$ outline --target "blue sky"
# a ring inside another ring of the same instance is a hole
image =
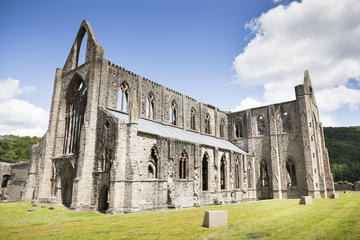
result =
[[[35,1],[15,1],[0,1],[0,34],[1,38],[0,53],[0,80],[6,87],[11,80],[18,81],[14,93],[2,98],[4,102],[16,99],[26,102],[40,110],[49,111],[51,99],[55,69],[63,66],[82,20],[87,19],[93,27],[98,43],[105,48],[105,58],[138,74],[190,96],[200,101],[214,105],[224,110],[238,109],[285,100],[281,98],[269,98],[266,93],[271,93],[271,84],[266,85],[266,79],[273,80],[274,74],[261,73],[261,77],[254,77],[250,71],[258,72],[267,62],[251,50],[250,43],[256,46],[260,41],[263,46],[272,41],[269,36],[274,29],[280,29],[285,23],[274,26],[267,24],[266,14],[275,13],[283,18],[297,4],[282,0],[276,3],[270,0],[238,1],[130,1]],[[324,118],[330,117],[329,125],[344,126],[360,124],[359,102],[349,100],[336,109],[327,109]],[[32,127],[22,125],[21,121],[14,122],[14,116],[8,116],[0,111],[0,134],[8,133],[23,134],[33,132],[18,130]],[[283,94],[276,94],[290,100],[294,99],[294,86],[302,82],[304,68],[290,71],[293,80],[284,85]],[[340,81],[325,87],[323,83],[318,86],[314,83],[317,79],[312,79],[316,90],[325,91],[324,95],[330,94],[324,90],[344,85],[346,89],[360,90],[357,74],[348,75],[354,79],[349,82]],[[289,68],[284,67],[285,74],[280,68],[276,74],[283,76],[289,74]],[[42,123],[38,126],[34,123],[32,128],[46,128],[46,123]],[[315,77],[322,78],[321,71],[315,71]],[[246,62],[250,64],[233,65],[234,61],[240,63]],[[356,100],[360,91],[353,91]],[[350,72],[358,71],[357,65]],[[308,67],[312,77],[311,66],[303,66]],[[262,34],[264,38],[256,41]],[[257,61],[263,65],[256,65]],[[265,16],[263,21],[260,16]]]

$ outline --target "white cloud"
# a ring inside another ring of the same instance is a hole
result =
[[[265,104],[261,102],[256,100],[256,99],[249,97],[248,97],[241,101],[240,105],[235,108],[234,111],[239,111],[247,109],[254,108],[262,106],[266,105]]]
[[[24,136],[30,135],[31,136],[43,136],[46,130],[48,122],[49,113],[45,110],[30,103],[26,101],[14,98],[17,95],[23,94],[34,90],[36,89],[32,87],[28,87],[20,88],[19,80],[9,78],[5,80],[0,80],[0,134],[12,134]]]
[[[360,90],[349,89],[344,86],[350,77],[360,81],[360,50],[358,40],[360,36],[360,22],[357,17],[360,10],[360,1],[356,0],[341,1],[337,0],[304,0],[300,2],[293,2],[286,6],[280,5],[272,9],[245,25],[254,34],[254,38],[248,43],[243,52],[236,57],[233,64],[237,75],[236,82],[244,86],[265,86],[264,99],[267,104],[290,100],[294,99],[294,86],[302,83],[304,69],[309,69],[320,111],[334,111],[348,104],[352,110],[356,110],[360,104],[359,100]]]
[[[13,79],[14,78],[9,78],[5,80],[0,80],[0,101],[3,100],[5,100],[14,97],[14,96],[30,92],[35,90],[35,88],[31,86],[27,86],[22,88],[20,88],[19,84],[19,80]]]

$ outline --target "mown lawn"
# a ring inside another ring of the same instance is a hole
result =
[[[299,200],[271,200],[219,206],[197,208],[181,210],[161,211],[119,215],[105,215],[93,212],[71,212],[62,207],[56,206],[54,211],[38,206],[34,212],[26,212],[31,207],[30,203],[14,203],[0,204],[0,240],[11,239],[299,239],[303,240],[316,239],[360,239],[360,193],[350,193],[348,194],[340,194],[340,199],[313,199],[313,205],[298,205]],[[214,210],[219,209],[228,211],[229,219],[229,226],[209,229],[201,227],[205,210]]]

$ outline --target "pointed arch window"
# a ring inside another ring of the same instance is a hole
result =
[[[170,123],[173,125],[176,125],[177,123],[177,106],[175,100],[173,100],[170,105],[169,114]]]
[[[194,108],[192,108],[190,114],[190,128],[193,130],[197,129],[195,128],[196,116],[196,112]]]
[[[202,161],[202,189],[203,191],[207,191],[208,189],[208,165],[209,157],[207,153],[204,153]]]
[[[286,174],[287,186],[291,187],[295,187],[297,185],[296,172],[295,163],[290,159],[289,158],[286,162]]]
[[[240,127],[238,122],[236,122],[234,123],[235,137],[238,138],[240,137]]]
[[[129,91],[129,87],[127,83],[126,82],[122,82],[120,86],[120,89],[118,95],[118,110],[119,110],[123,112],[127,112],[128,102]]]
[[[226,188],[226,162],[225,155],[223,155],[220,162],[220,182],[221,190],[227,189]]]
[[[292,127],[291,124],[291,120],[290,116],[287,112],[283,112],[282,117],[282,121],[283,131],[286,132],[290,132]]]
[[[74,153],[78,153],[80,144],[80,134],[85,118],[85,114],[87,99],[87,88],[84,83],[80,76],[76,75],[75,76],[70,83],[67,90],[66,95],[65,123],[65,127],[63,147],[63,154]]]
[[[157,148],[155,146],[151,148],[150,158],[148,164],[148,178],[154,179],[158,178],[158,167],[159,161]]]
[[[187,177],[187,169],[188,157],[185,151],[184,150],[181,154],[181,156],[179,160],[179,178],[182,179],[186,179]]]
[[[269,185],[269,180],[268,169],[267,162],[263,160],[262,160],[260,164],[260,174],[261,186],[264,187],[268,187]]]
[[[239,158],[236,158],[235,163],[235,189],[239,189],[241,185],[241,180],[240,167],[240,163]]]
[[[150,92],[147,97],[146,102],[146,118],[150,119],[154,119],[155,114],[154,113],[154,104],[155,100],[154,96],[152,92]]]
[[[261,115],[257,118],[257,124],[258,134],[260,135],[264,135],[265,133],[266,126],[265,122],[265,118]]]
[[[252,183],[251,185],[252,181],[252,166],[250,162],[248,163],[247,172],[247,178],[248,186],[246,187],[251,188],[252,188]]]
[[[224,130],[225,124],[224,119],[221,119],[220,124],[220,137],[224,137]]]
[[[210,127],[210,116],[208,112],[205,117],[205,133],[207,134],[211,134]]]

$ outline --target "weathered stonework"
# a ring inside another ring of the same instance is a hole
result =
[[[54,201],[74,209],[88,209],[111,213],[123,213],[168,208],[180,208],[265,199],[295,198],[306,195],[314,197],[326,197],[335,191],[324,141],[323,131],[309,75],[305,71],[304,84],[295,88],[296,100],[237,112],[224,112],[213,106],[202,103],[118,66],[105,59],[103,48],[98,45],[93,31],[87,21],[83,21],[63,69],[56,70],[52,102],[48,129],[40,144],[33,148],[24,200]],[[85,32],[88,36],[85,63],[78,64],[79,49]]]
[[[29,162],[23,162],[12,164],[0,162],[0,175],[2,178],[0,192],[0,200],[5,201],[20,201],[23,197],[25,189],[25,185],[28,177],[29,167]]]

